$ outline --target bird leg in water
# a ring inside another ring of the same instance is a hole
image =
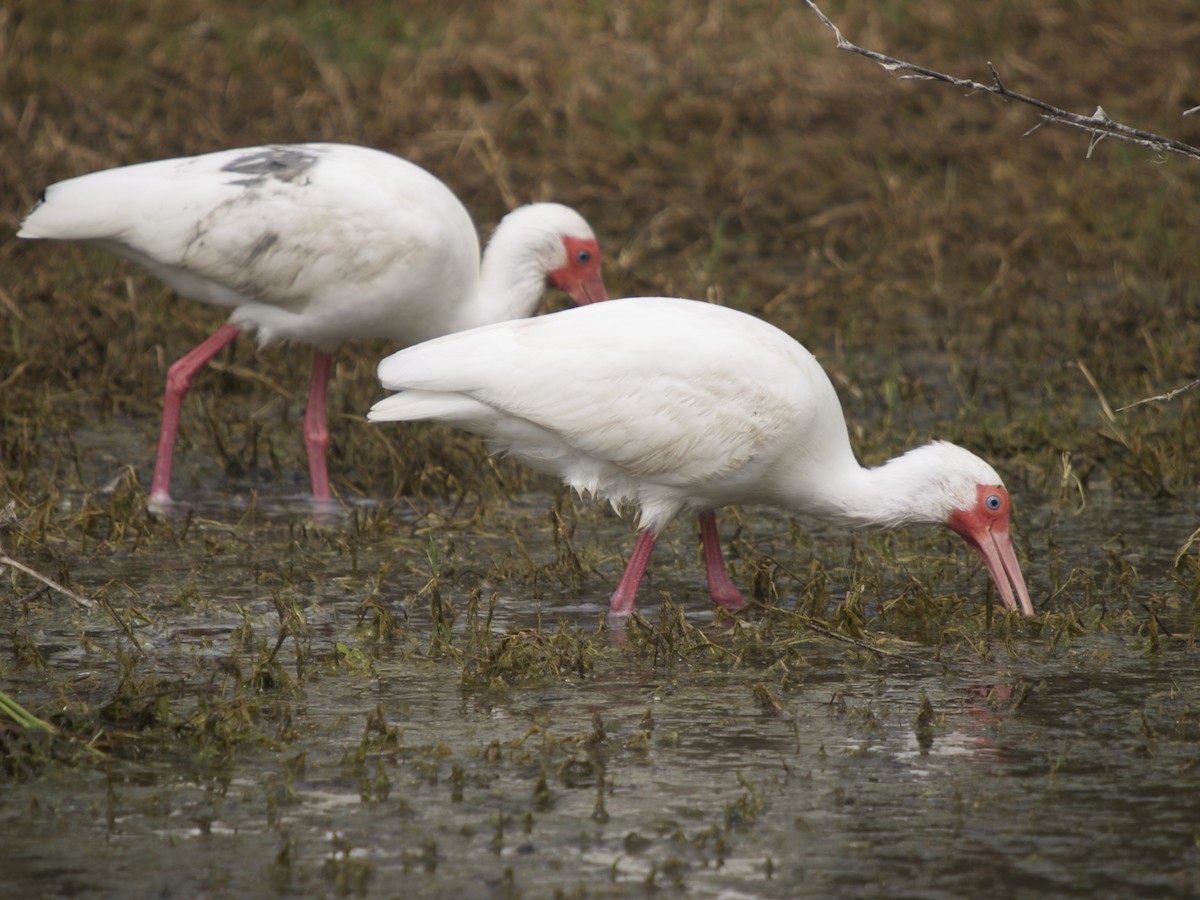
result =
[[[714,511],[708,510],[699,514],[701,538],[705,559],[707,578],[711,596],[715,603],[725,609],[736,610],[746,606],[747,601],[729,577],[720,544]]]
[[[325,452],[329,439],[327,424],[327,388],[330,375],[332,358],[329,353],[315,350],[311,385],[304,425],[304,439],[308,454],[313,500],[319,502],[329,501],[330,493]]]
[[[711,596],[716,603],[723,608],[732,610],[741,609],[747,605],[747,601],[729,577],[721,549],[714,512],[706,511],[699,515],[701,538],[705,557],[707,577]],[[635,605],[638,589],[646,571],[656,538],[651,530],[643,530],[639,535],[622,578],[611,599],[610,615],[625,616],[632,612]]]
[[[162,421],[150,496],[151,507],[167,508],[171,505],[170,490],[174,448],[176,443],[182,400],[188,391],[195,375],[206,363],[240,334],[240,328],[226,323],[212,335],[178,360],[170,367],[167,374]]]
[[[645,573],[656,539],[654,532],[648,529],[640,532],[621,580],[610,601],[610,615],[619,616],[627,616],[633,611],[636,601],[638,590]]]

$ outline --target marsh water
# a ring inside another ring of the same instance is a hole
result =
[[[1194,896],[1200,889],[1200,661],[1187,605],[1158,602],[1173,591],[1172,561],[1195,516],[1190,500],[1121,500],[1119,534],[1103,498],[1055,523],[1057,571],[1101,569],[1138,572],[1135,597],[1114,602],[1158,607],[1152,630],[1094,626],[1126,610],[1104,607],[1104,575],[1087,628],[1057,626],[1047,547],[1025,565],[1044,622],[989,628],[889,635],[875,630],[852,642],[796,626],[790,635],[739,639],[739,621],[713,615],[688,524],[675,523],[656,555],[653,582],[640,599],[645,625],[606,623],[605,601],[632,535],[631,525],[581,502],[576,540],[615,554],[572,586],[491,583],[485,571],[517,558],[552,559],[548,514],[556,498],[535,492],[492,512],[488,527],[440,524],[399,507],[385,513],[424,548],[429,570],[393,568],[400,538],[362,539],[362,519],[386,514],[367,505],[318,522],[301,500],[249,503],[223,483],[204,490],[205,504],[171,520],[172,541],[125,540],[98,553],[74,581],[108,584],[114,612],[79,610],[50,592],[0,604],[3,631],[28,635],[40,661],[7,669],[5,690],[44,712],[55,704],[107,708],[104,753],[71,765],[45,764],[6,782],[0,805],[0,894],[7,896],[458,896],[624,896],[659,890],[687,896]],[[474,678],[472,654],[452,651],[471,627],[535,647],[595,644],[587,666],[541,665]],[[966,595],[958,616],[984,602],[986,583],[963,547],[939,543],[949,564],[931,591]],[[699,655],[653,629],[664,601],[709,641],[737,656]],[[766,512],[747,511],[736,530],[786,557],[790,522]],[[367,624],[381,606],[397,619],[390,640],[379,640]],[[1028,533],[1044,534],[1050,509],[1022,509]],[[811,537],[830,554],[841,553],[847,537],[834,531]]]

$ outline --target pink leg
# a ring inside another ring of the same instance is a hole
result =
[[[187,392],[196,373],[214,356],[238,336],[240,328],[226,323],[211,336],[174,363],[168,370],[160,435],[150,496],[151,506],[165,508],[171,505],[170,488],[174,449],[176,442],[182,401]]]
[[[325,452],[329,438],[327,423],[327,388],[330,375],[332,358],[330,354],[318,350],[314,352],[312,379],[304,425],[304,437],[308,455],[313,497],[314,501],[329,501],[330,493]]]
[[[705,558],[707,578],[711,596],[716,603],[723,608],[731,610],[741,609],[748,603],[728,575],[720,544],[714,512],[706,511],[699,515],[701,538]]]
[[[627,616],[633,611],[639,587],[645,573],[657,537],[651,530],[643,530],[639,534],[625,571],[610,601],[610,616]]]

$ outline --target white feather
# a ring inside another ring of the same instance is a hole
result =
[[[374,149],[342,144],[299,144],[243,148],[106,170],[52,184],[18,231],[18,237],[84,241],[141,264],[186,297],[234,310],[231,323],[257,333],[263,343],[294,339],[328,351],[348,339],[383,338],[409,344],[460,329],[532,313],[544,291],[547,273],[566,262],[562,236],[594,240],[590,227],[575,211],[557,204],[536,204],[511,212],[499,226],[481,268],[479,243],[471,216],[444,183],[414,163]]]

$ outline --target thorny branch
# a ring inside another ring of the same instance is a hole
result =
[[[1146,403],[1161,401],[1170,401],[1180,394],[1193,388],[1200,384],[1200,379],[1196,379],[1187,384],[1180,387],[1161,394],[1139,400],[1125,405],[1116,409],[1116,412],[1121,412]]]
[[[1101,140],[1109,137],[1160,152],[1171,152],[1200,160],[1200,149],[1183,142],[1122,124],[1111,119],[1099,105],[1090,117],[1070,112],[1035,98],[1012,91],[1006,87],[991,62],[987,63],[992,79],[991,85],[952,76],[857,46],[846,39],[837,27],[812,0],[805,0],[807,6],[811,8],[836,37],[838,49],[856,53],[874,61],[890,72],[900,73],[902,79],[933,80],[1025,103],[1039,110],[1042,122],[1034,126],[1031,132],[1046,123],[1063,125],[1084,130],[1091,135],[1087,154],[1090,159],[1092,151]],[[1200,106],[1186,111],[1182,115],[1200,112]]]

